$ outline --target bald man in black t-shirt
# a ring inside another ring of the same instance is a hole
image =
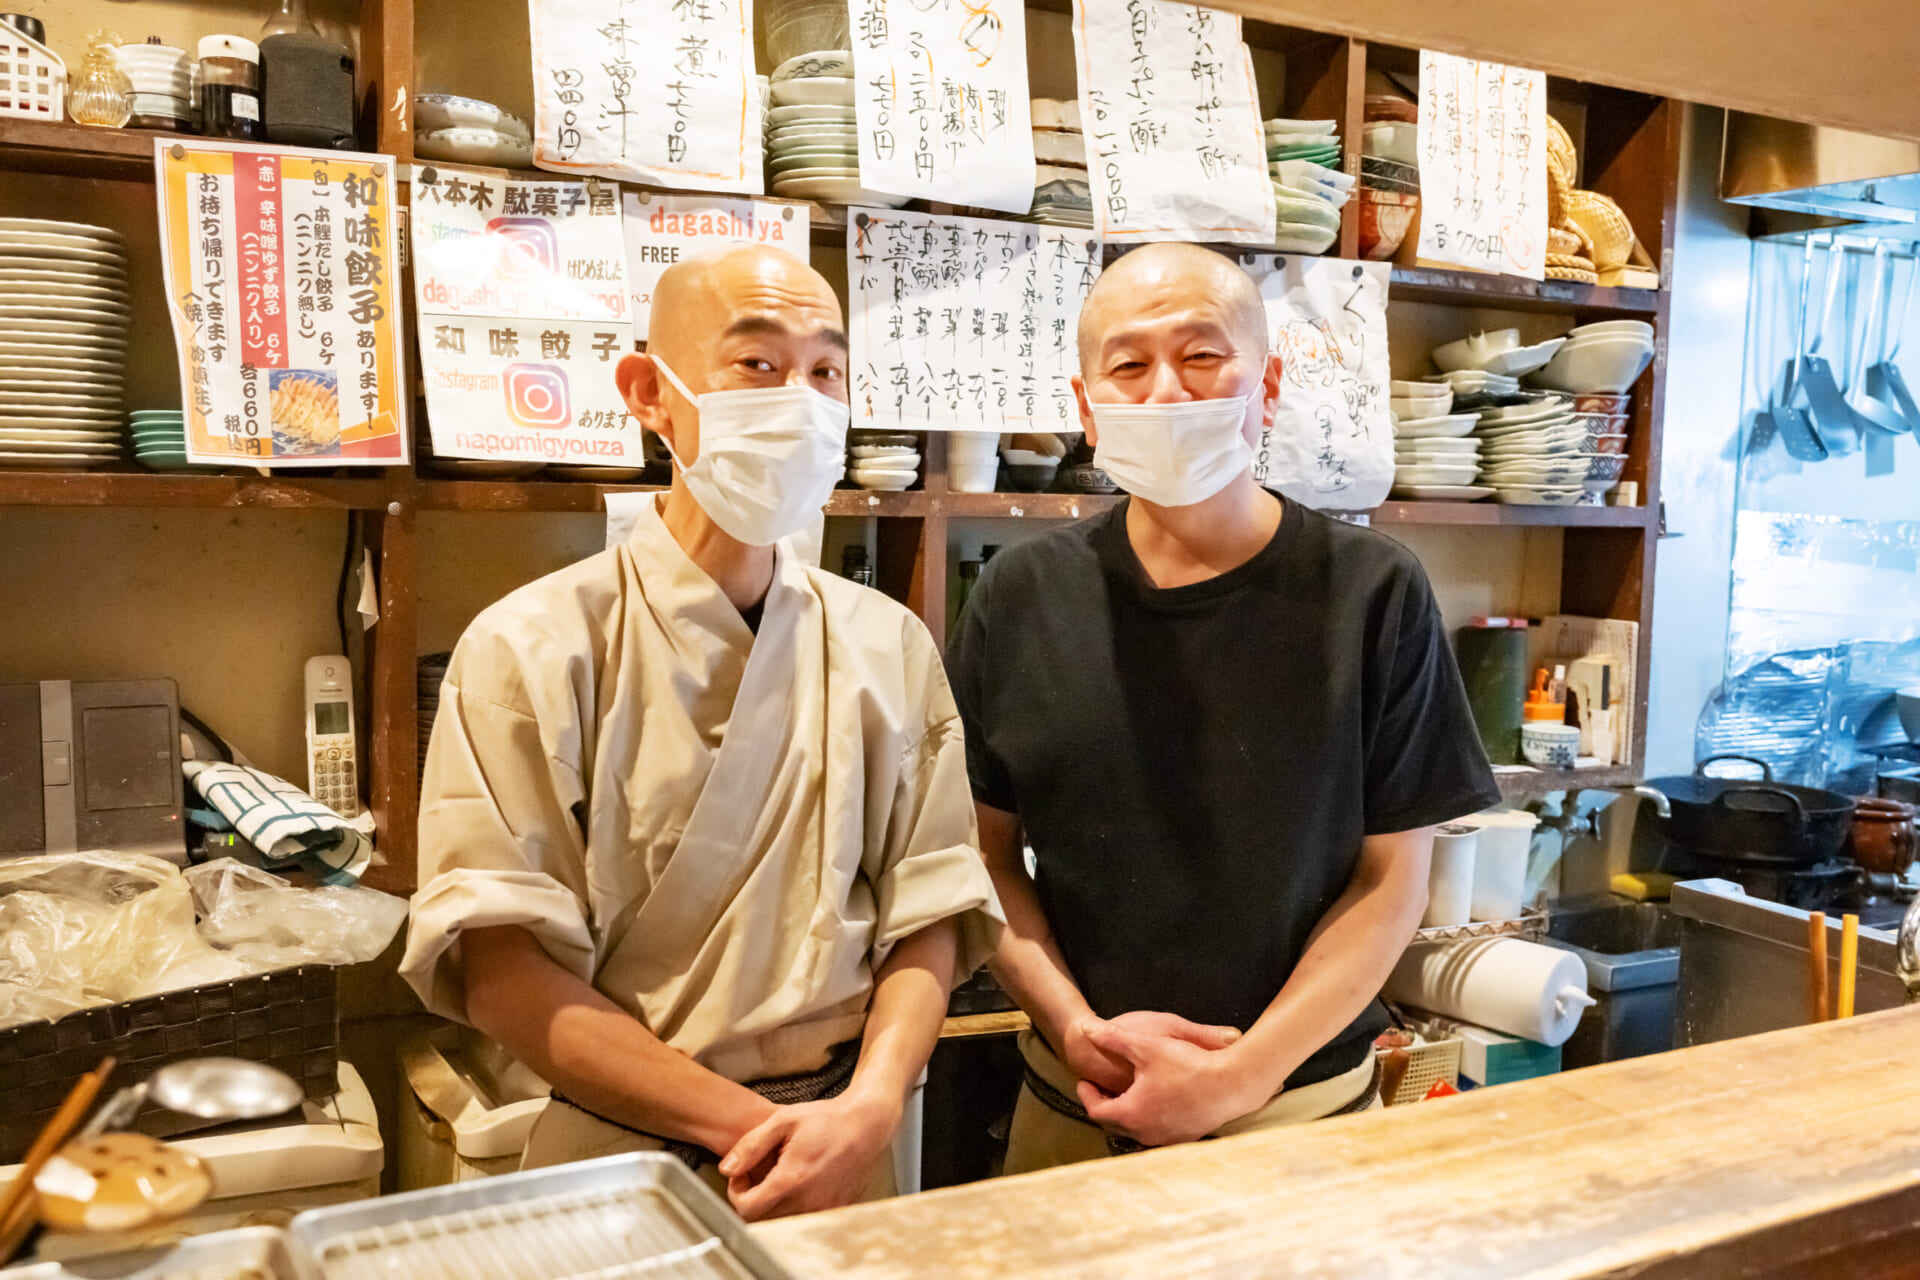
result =
[[[1252,281],[1226,258],[1191,245],[1157,244],[1128,253],[1101,278],[1082,311],[1076,396],[1096,456],[1133,496],[1105,515],[1001,551],[972,594],[949,663],[966,728],[983,851],[1010,924],[991,968],[1034,1021],[1021,1046],[1028,1067],[1005,1166],[1010,1173],[1378,1105],[1370,1042],[1388,1024],[1376,996],[1424,913],[1433,826],[1499,801],[1426,578],[1414,558],[1389,538],[1332,520],[1258,487],[1251,452],[1284,393],[1284,371],[1267,350],[1264,310]],[[1031,878],[1021,855],[1023,833],[1037,857]]]

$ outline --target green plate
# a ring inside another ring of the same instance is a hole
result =
[[[856,152],[825,149],[809,149],[801,151],[787,152],[770,161],[768,167],[773,172],[778,173],[793,169],[820,167],[844,167],[857,168],[858,157]]]

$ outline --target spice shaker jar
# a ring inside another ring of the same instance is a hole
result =
[[[259,48],[253,41],[234,35],[219,34],[205,37],[199,43],[199,101],[204,135],[252,141],[265,141],[266,135],[261,113]]]

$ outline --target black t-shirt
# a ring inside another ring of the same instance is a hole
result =
[[[1388,538],[1288,502],[1273,540],[1245,564],[1208,581],[1164,590],[1152,585],[1125,535],[1125,501],[1101,516],[1003,550],[985,569],[964,613],[948,663],[966,729],[972,790],[981,803],[1019,815],[1037,859],[1037,892],[1067,963],[1093,1010],[1103,1018],[1138,1009],[1169,1011],[1202,1023],[1250,1027],[1284,985],[1321,918],[1349,883],[1363,837],[1426,827],[1481,810],[1499,800],[1426,577],[1413,555]],[[1352,1068],[1387,1021],[1377,1002],[1289,1078],[1295,1088]]]

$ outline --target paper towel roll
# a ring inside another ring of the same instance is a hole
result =
[[[1596,1002],[1587,994],[1585,966],[1574,954],[1515,938],[1492,938],[1453,943],[1416,943],[1407,950],[1386,984],[1385,994],[1394,1001],[1551,1046],[1560,1046],[1571,1036],[1584,1009]]]

